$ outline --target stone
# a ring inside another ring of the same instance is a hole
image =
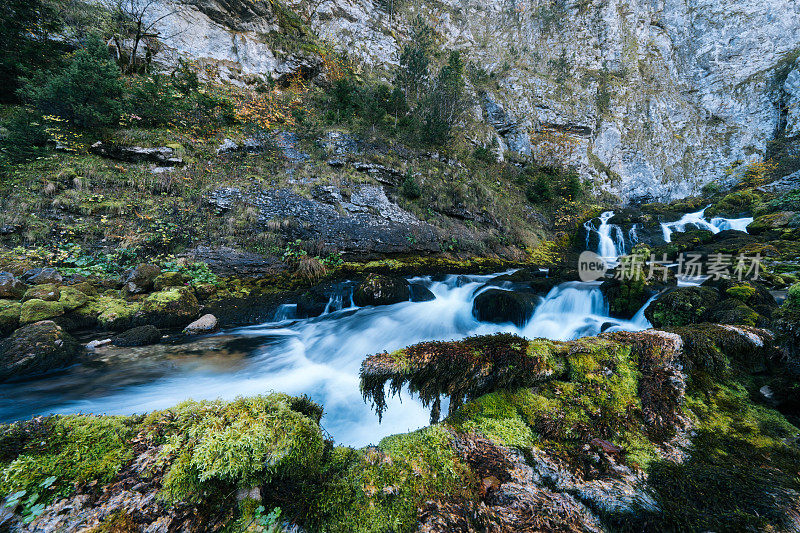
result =
[[[200,306],[193,291],[190,287],[172,287],[151,294],[143,301],[141,309],[136,316],[137,322],[141,324],[151,324],[161,328],[177,328],[185,326],[197,317],[200,310]]]
[[[206,263],[211,271],[220,277],[229,277],[252,278],[272,276],[286,271],[288,267],[277,257],[273,255],[263,255],[226,246],[199,246],[181,255],[192,261]]]
[[[534,294],[491,288],[482,292],[474,299],[472,312],[476,319],[483,322],[502,323],[513,323],[519,327],[524,326],[532,315],[541,298]]]
[[[81,351],[81,347],[75,340],[53,321],[46,320],[27,325],[18,329],[8,338],[0,342],[0,381],[40,374],[70,364]]]
[[[705,321],[712,309],[719,302],[719,295],[717,291],[707,287],[678,287],[667,292],[649,304],[644,313],[646,317],[654,327],[684,326]]]
[[[46,283],[60,284],[63,282],[63,278],[59,272],[53,268],[47,267],[45,268],[37,268],[26,271],[23,275],[23,279],[30,284],[48,284]]]
[[[353,296],[353,300],[356,305],[360,307],[367,306],[388,305],[408,301],[410,296],[408,282],[402,278],[391,277],[379,274],[369,274],[366,279],[359,284],[354,291]]]
[[[129,302],[123,299],[110,296],[104,296],[99,298],[94,307],[98,311],[97,320],[101,327],[108,330],[115,331],[121,331],[125,329],[130,328],[136,315],[140,309],[142,304],[138,302]]]
[[[312,318],[321,315],[325,310],[329,301],[329,297],[321,291],[315,290],[313,288],[299,295],[296,305],[296,314],[297,318]]]
[[[212,314],[205,314],[184,328],[184,333],[194,335],[212,333],[218,330],[218,322],[216,317]]]
[[[65,287],[61,287],[60,291],[59,301],[64,307],[65,311],[71,311],[79,308],[86,304],[89,300],[89,296],[75,287],[73,286],[67,286]]]
[[[19,300],[24,294],[27,287],[25,283],[18,279],[12,274],[8,272],[0,272],[0,299],[4,299]]]
[[[225,138],[220,146],[215,150],[218,155],[234,152],[239,150],[239,145],[232,140],[227,138]]]
[[[64,314],[64,305],[57,301],[47,301],[39,299],[33,299],[25,301],[21,304],[20,313],[20,324],[24,325],[31,323],[58,317]]]
[[[182,286],[186,284],[186,278],[179,272],[164,272],[153,279],[152,286],[153,290],[158,291],[171,287]]]
[[[19,323],[21,304],[15,300],[0,300],[0,337],[10,333],[18,327]]]
[[[89,151],[100,156],[130,163],[154,163],[166,167],[183,165],[183,160],[175,155],[175,150],[167,146],[148,148],[136,146],[127,146],[110,143],[105,143],[98,141],[90,147]]]
[[[114,337],[111,341],[113,345],[121,347],[135,347],[156,344],[161,341],[161,332],[154,326],[148,324],[143,326],[135,327],[127,330]]]
[[[419,283],[409,283],[410,293],[410,300],[413,302],[424,302],[433,300],[437,297],[424,285]]]
[[[154,280],[161,274],[161,270],[157,265],[151,264],[140,264],[128,272],[125,278],[124,283],[125,291],[130,294],[138,294],[147,292],[153,288]]]
[[[59,300],[61,291],[57,285],[49,283],[51,284],[42,284],[29,288],[22,297],[22,302],[33,299],[38,299],[48,301],[55,301]]]
[[[107,338],[105,339],[97,339],[93,340],[86,344],[87,350],[95,350],[95,349],[112,343],[112,338]]]

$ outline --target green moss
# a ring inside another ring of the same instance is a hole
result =
[[[736,285],[727,289],[726,292],[730,297],[738,299],[746,303],[756,292],[756,288],[749,285],[743,285]]]
[[[12,300],[0,300],[0,335],[8,334],[18,327],[19,323],[21,305],[19,302]]]
[[[159,327],[178,327],[186,325],[198,315],[200,307],[192,289],[188,287],[172,287],[150,294],[144,301],[141,308],[141,320]]]
[[[800,283],[794,283],[788,290],[786,302],[787,306],[800,309]]]
[[[70,286],[61,287],[59,301],[63,306],[66,311],[71,311],[85,305],[89,300],[88,296],[78,289]]]
[[[118,331],[131,327],[134,315],[138,312],[141,307],[140,302],[130,302],[118,297],[103,295],[91,303],[91,306],[86,308],[86,313],[92,313],[98,310],[97,319],[102,327],[109,330]]]
[[[0,466],[0,494],[7,494],[20,490],[31,490],[51,475],[56,477],[56,487],[63,492],[68,492],[74,484],[96,480],[101,483],[108,483],[133,456],[130,441],[134,434],[135,418],[125,417],[97,417],[85,415],[56,416],[41,422],[33,420],[0,427],[0,443],[16,450],[15,458]]]
[[[22,302],[33,299],[38,299],[48,301],[58,301],[60,294],[60,290],[57,284],[40,284],[26,290],[26,291],[22,298]]]
[[[645,315],[655,327],[683,326],[703,321],[719,298],[715,290],[704,287],[680,287],[669,292],[653,302],[645,311]]]
[[[57,301],[46,301],[38,299],[32,299],[22,303],[20,310],[20,324],[22,325],[48,319],[54,318],[64,314],[64,307],[62,303]]]

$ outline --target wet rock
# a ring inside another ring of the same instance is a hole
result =
[[[18,279],[12,274],[8,272],[0,272],[0,299],[19,300],[24,294],[27,287],[25,283]]]
[[[33,299],[38,299],[48,301],[55,301],[59,300],[61,292],[58,286],[54,284],[42,284],[29,288],[22,297],[22,302]]]
[[[297,300],[296,314],[297,318],[312,318],[321,315],[325,310],[330,299],[326,294],[319,290],[313,288],[302,293]]]
[[[191,288],[187,287],[172,287],[149,295],[142,303],[142,307],[135,317],[136,321],[141,324],[151,324],[161,328],[172,328],[183,327],[196,318],[200,310],[199,304]]]
[[[708,314],[719,300],[719,294],[715,290],[705,287],[678,287],[662,295],[651,303],[645,310],[645,316],[654,327],[679,326],[701,322],[707,320]]]
[[[524,326],[532,315],[539,301],[539,297],[533,294],[499,289],[488,289],[477,296],[473,303],[472,313],[478,321],[497,323],[513,323],[519,327]]]
[[[154,280],[161,274],[161,270],[157,265],[151,264],[140,264],[128,272],[124,281],[124,287],[126,292],[130,294],[139,294],[147,292],[153,288]]]
[[[112,338],[107,338],[105,339],[97,339],[93,340],[86,344],[87,350],[94,350],[100,347],[105,346],[112,343]]]
[[[0,337],[10,333],[18,327],[19,323],[21,304],[15,300],[0,300]]]
[[[775,230],[780,230],[789,227],[792,222],[798,218],[798,214],[791,211],[781,211],[760,216],[748,225],[747,232],[753,235],[761,235],[771,233]]]
[[[176,156],[176,151],[172,148],[167,146],[150,148],[135,146],[128,146],[105,143],[98,141],[90,147],[90,152],[108,158],[131,163],[154,163],[166,167],[183,165],[183,160]]]
[[[18,329],[8,338],[0,342],[0,380],[25,377],[42,373],[68,365],[80,352],[80,346],[75,340],[53,321],[40,321]]]
[[[161,332],[154,326],[147,325],[135,327],[125,331],[112,338],[112,344],[121,347],[130,347],[145,346],[155,344],[161,341]]]
[[[26,271],[22,277],[27,283],[34,284],[48,284],[46,283],[60,284],[63,282],[63,278],[57,270],[49,267],[37,268]]]
[[[353,298],[355,305],[361,307],[366,306],[389,305],[409,300],[409,286],[407,281],[402,278],[391,277],[378,274],[369,274],[367,278],[358,285],[354,291]]]
[[[413,302],[421,302],[430,301],[435,299],[435,295],[424,285],[419,283],[409,283],[410,295],[410,300]]]
[[[609,309],[611,316],[630,320],[647,301],[654,292],[648,286],[646,282],[642,279],[635,279],[628,277],[621,279],[616,277],[612,279],[605,280],[601,283],[600,288],[609,304]]]
[[[20,310],[20,324],[28,324],[39,321],[51,319],[63,315],[65,310],[63,304],[57,301],[47,301],[39,299],[32,299],[22,303]]]
[[[195,335],[212,333],[218,330],[218,322],[216,317],[212,314],[205,314],[184,328],[184,333],[192,335]]]

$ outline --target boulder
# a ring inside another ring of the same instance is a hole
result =
[[[146,292],[152,289],[154,285],[154,280],[161,274],[161,270],[158,266],[151,264],[141,264],[128,272],[125,278],[124,288],[127,293],[132,294],[138,294]]]
[[[653,292],[648,287],[645,280],[631,277],[626,277],[623,279],[615,277],[615,278],[604,280],[600,286],[600,288],[609,304],[609,309],[611,316],[626,319],[631,319],[636,313],[647,301]]]
[[[422,302],[434,300],[435,296],[426,286],[419,283],[409,283],[410,295],[410,300],[413,302]]]
[[[768,325],[765,318],[761,317],[757,312],[737,298],[726,298],[712,307],[707,314],[707,320],[715,323],[737,325],[760,326]]]
[[[60,290],[58,286],[49,282],[48,284],[42,284],[29,288],[22,297],[22,302],[33,299],[38,299],[48,301],[57,301],[60,297]]]
[[[31,269],[25,272],[22,277],[27,283],[34,284],[48,284],[46,283],[60,284],[63,282],[63,278],[57,270],[53,268],[45,267],[47,268],[39,268]]]
[[[313,289],[313,288],[299,295],[297,302],[296,313],[297,318],[310,318],[318,316],[322,314],[326,308],[330,298],[322,292]]]
[[[89,297],[83,292],[72,286],[68,286],[60,288],[60,296],[58,301],[63,305],[64,309],[68,312],[79,308],[86,304],[89,300]]]
[[[22,303],[20,310],[20,324],[24,325],[58,317],[64,314],[64,305],[57,301],[47,301],[39,299],[32,299]]]
[[[539,297],[534,294],[492,288],[481,293],[474,299],[472,312],[476,319],[483,322],[502,323],[513,323],[519,327],[524,326],[532,315],[539,301]]]
[[[98,323],[105,329],[113,331],[121,331],[131,327],[135,316],[141,308],[142,304],[138,302],[129,302],[123,299],[109,296],[104,296],[99,298],[96,304],[92,306],[94,310],[98,311],[97,318]]]
[[[81,351],[80,345],[55,322],[47,320],[30,324],[18,329],[8,338],[0,342],[0,381],[43,373],[53,369],[68,365]]]
[[[0,300],[0,337],[10,333],[18,327],[19,323],[20,312],[21,304],[14,300]]]
[[[662,295],[651,303],[645,310],[645,317],[656,327],[683,326],[708,320],[708,314],[720,299],[717,291],[707,287],[678,287]]]
[[[354,304],[360,307],[374,305],[389,305],[409,300],[409,284],[404,278],[392,277],[379,274],[371,274],[356,287],[353,296]]]
[[[112,343],[112,338],[107,338],[105,339],[97,339],[93,340],[86,344],[87,350],[94,350],[100,347],[105,346]]]
[[[8,272],[0,272],[0,299],[19,300],[24,294],[27,288],[25,283],[18,279],[12,274]]]
[[[133,347],[157,344],[161,339],[161,332],[154,326],[148,324],[143,326],[135,327],[127,330],[112,338],[112,345],[123,347]]]
[[[218,330],[218,319],[212,314],[205,314],[184,328],[184,333],[192,335],[213,333]]]
[[[136,316],[136,321],[140,324],[150,324],[164,328],[175,328],[185,326],[199,315],[200,305],[191,287],[172,287],[161,291],[150,294],[144,301],[141,309]]]
[[[789,211],[781,211],[760,216],[748,225],[747,232],[753,235],[759,235],[768,233],[774,230],[779,230],[788,227],[793,220],[797,217],[797,213]]]
[[[161,166],[170,167],[183,165],[183,160],[176,156],[176,151],[168,146],[147,148],[147,147],[117,145],[110,143],[105,143],[98,141],[90,147],[90,152],[108,158],[131,163],[156,163]]]
[[[158,291],[165,289],[165,288],[182,286],[186,284],[186,280],[182,273],[176,272],[164,272],[153,279],[152,286],[153,290]]]

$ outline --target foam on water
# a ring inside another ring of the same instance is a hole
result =
[[[708,230],[715,234],[725,230],[736,230],[745,232],[748,225],[753,221],[753,217],[746,217],[734,219],[719,217],[715,217],[709,220],[704,217],[704,213],[708,206],[699,211],[685,214],[677,221],[661,224],[664,241],[668,243],[671,242],[671,235],[675,232],[684,232],[689,227]]]

